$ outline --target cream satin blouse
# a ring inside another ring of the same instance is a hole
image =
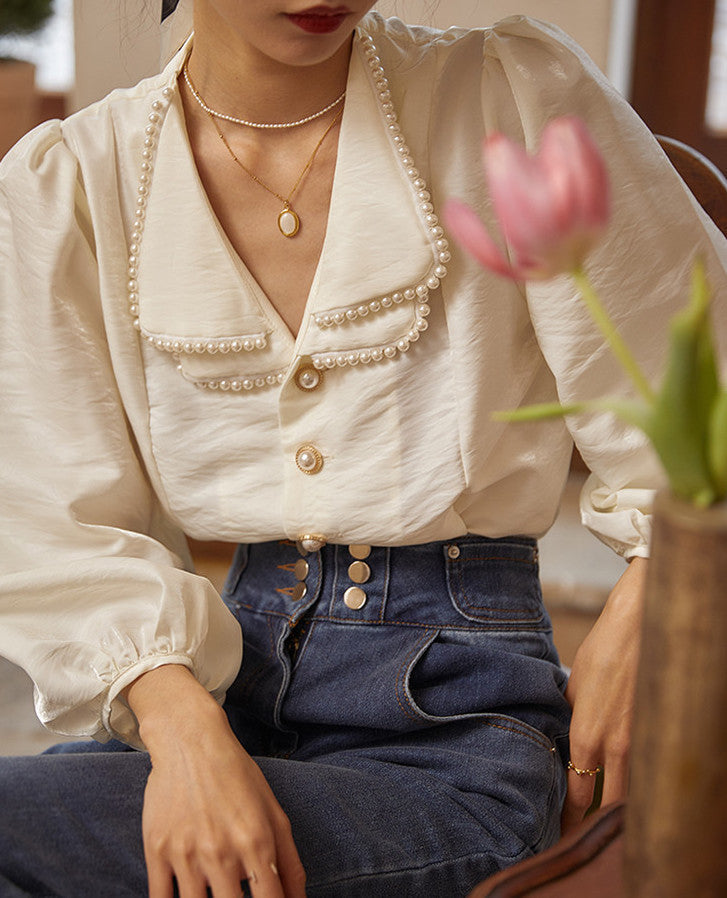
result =
[[[574,439],[593,473],[583,493],[583,522],[625,556],[646,554],[651,495],[660,475],[640,436],[605,414],[543,424],[508,425],[491,420],[491,411],[559,398],[566,401],[630,391],[567,278],[521,287],[489,275],[448,243],[436,216],[447,196],[464,198],[491,217],[478,159],[482,136],[496,128],[534,147],[546,121],[565,112],[584,117],[611,164],[615,208],[610,234],[587,266],[624,335],[652,377],[662,368],[667,319],[686,297],[692,258],[701,251],[719,293],[725,291],[725,244],[700,213],[645,128],[574,45],[554,28],[516,17],[481,31],[412,29],[372,14],[365,19],[354,44],[326,240],[296,340],[227,241],[203,191],[188,144],[176,80],[187,48],[159,75],[60,122],[48,122],[23,140],[0,166],[1,447],[0,652],[25,668],[36,683],[36,709],[43,723],[60,732],[138,740],[134,718],[118,694],[141,673],[167,662],[184,663],[219,700],[240,666],[240,629],[209,582],[192,572],[184,536],[231,541],[311,538],[342,543],[402,544],[475,535],[544,534],[555,517]]]

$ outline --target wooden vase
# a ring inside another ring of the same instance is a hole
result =
[[[637,688],[633,738],[631,785],[626,819],[624,875],[627,895],[633,898],[721,898],[727,897],[727,503],[702,511],[665,493],[656,500],[651,557],[647,581],[642,651]]]
[[[35,85],[35,66],[29,62],[14,60],[0,60],[0,158],[29,130],[38,122],[38,96]]]

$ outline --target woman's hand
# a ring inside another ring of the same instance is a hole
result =
[[[568,772],[568,790],[562,818],[563,832],[580,822],[592,803],[595,777],[585,772],[603,767],[603,788],[602,805],[624,798],[628,787],[629,751],[639,653],[645,575],[647,564],[645,559],[635,558],[618,581],[595,625],[577,652],[566,692],[573,711],[570,733],[570,754],[572,764],[583,771],[580,775],[570,768]]]
[[[141,736],[151,755],[152,767],[145,794],[143,817],[143,838],[149,882],[149,898],[172,898],[175,877],[180,898],[206,898],[208,886],[214,898],[241,898],[241,881],[248,880],[254,898],[305,898],[305,875],[294,844],[289,822],[258,766],[243,749],[232,732],[223,711],[184,666],[168,665],[144,674],[126,690],[125,697],[139,720]]]

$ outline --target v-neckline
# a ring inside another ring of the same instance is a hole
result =
[[[309,324],[312,300],[316,293],[322,264],[330,241],[332,212],[341,170],[341,148],[345,147],[344,134],[349,122],[350,114],[348,105],[344,102],[338,139],[331,190],[323,239],[311,282],[303,307],[303,311],[297,333],[293,332],[270,297],[261,285],[232,243],[213,206],[199,172],[189,136],[181,93],[177,89],[174,100],[184,138],[184,144],[194,173],[195,187],[203,199],[202,205],[210,218],[210,222],[240,275],[243,287],[251,288],[264,315],[270,322],[278,336],[284,341],[293,357]],[[358,36],[354,34],[350,53],[346,84],[347,94],[350,87],[352,76],[352,63],[357,52]],[[191,42],[184,59],[188,58],[191,47]]]

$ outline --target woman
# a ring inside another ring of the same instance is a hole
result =
[[[488,214],[478,161],[480,137],[497,128],[533,147],[547,120],[564,112],[583,115],[611,162],[616,189],[613,230],[590,264],[594,279],[649,373],[659,370],[666,318],[680,302],[694,251],[704,253],[714,282],[724,283],[725,252],[644,129],[572,44],[554,29],[518,18],[481,32],[416,30],[371,14],[369,0],[306,7],[307,0],[194,0],[195,34],[161,75],[26,138],[2,164],[2,315],[6,534],[4,541],[0,649],[35,678],[40,719],[62,732],[116,742],[0,764],[0,891],[1,895],[170,896],[236,898],[242,886],[256,897],[464,894],[484,876],[555,841],[567,779],[566,823],[581,817],[591,798],[593,769],[603,764],[605,801],[623,795],[651,488],[659,482],[651,456],[638,438],[604,417],[526,426],[494,424],[489,412],[523,403],[625,390],[621,376],[564,279],[523,289],[496,280],[449,247],[435,213],[447,196],[462,196]],[[564,684],[538,588],[536,538],[553,522],[574,439],[595,474],[583,499],[585,523],[631,561]],[[222,601],[207,582],[192,573],[183,535],[240,543]],[[568,701],[574,705],[567,770]]]

